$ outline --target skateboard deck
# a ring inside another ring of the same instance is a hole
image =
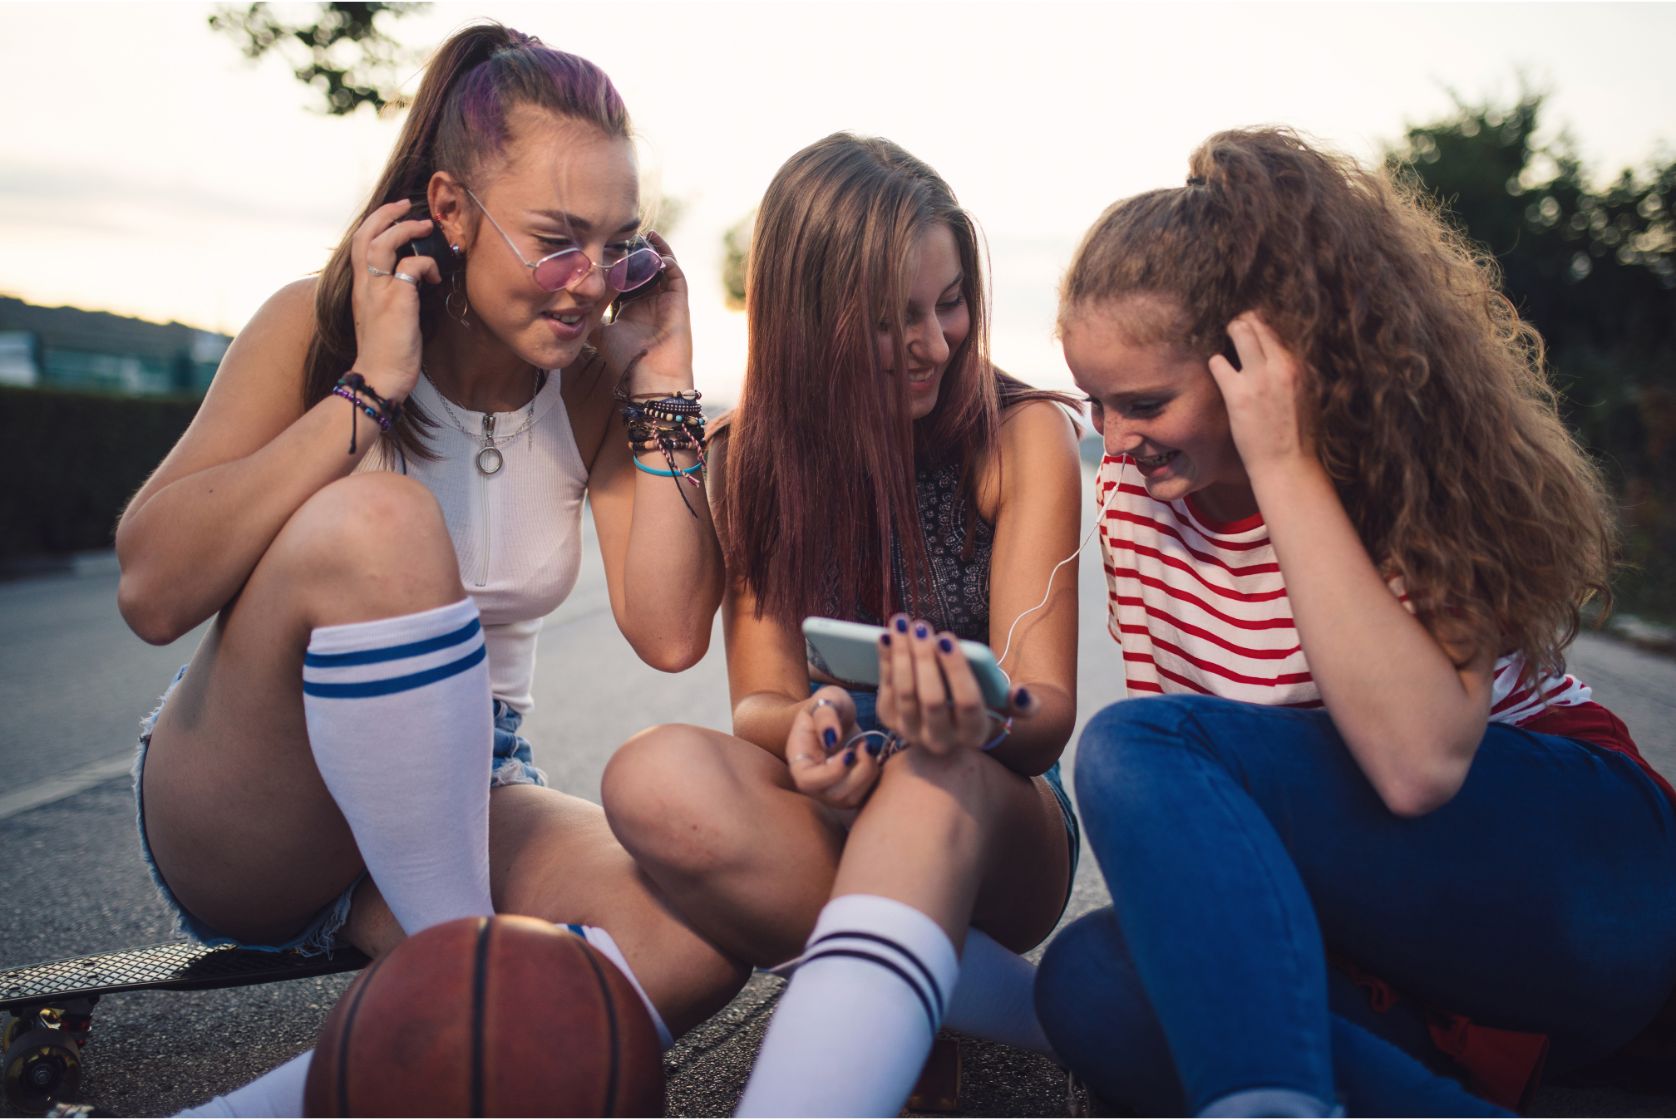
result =
[[[369,959],[354,949],[339,950],[332,954],[307,957],[291,952],[267,952],[228,946],[211,948],[199,944],[176,942],[0,970],[0,1010],[9,1011],[76,998],[140,990],[196,990],[225,988],[338,973],[362,968]]]
[[[103,995],[129,991],[219,989],[339,973],[362,968],[369,959],[352,948],[310,958],[294,952],[267,952],[228,946],[212,948],[192,943],[175,942],[0,970],[0,1011],[10,1013],[0,1030],[0,1082],[11,1105],[26,1112],[39,1112],[62,1100],[73,1100],[81,1080],[81,1048],[89,1039],[94,1006]]]

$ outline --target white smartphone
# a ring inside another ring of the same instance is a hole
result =
[[[878,683],[879,636],[887,632],[884,627],[814,616],[804,619],[803,626],[810,663],[840,682],[876,688]],[[977,679],[985,704],[994,710],[1004,712],[1009,708],[1010,686],[991,649],[984,643],[962,639],[958,645]]]

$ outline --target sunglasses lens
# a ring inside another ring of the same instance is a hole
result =
[[[574,248],[543,258],[533,268],[533,276],[539,287],[550,292],[556,292],[567,287],[591,266],[583,253]]]
[[[627,292],[641,287],[653,279],[665,267],[662,258],[655,249],[648,246],[633,250],[613,265],[607,275],[612,287],[619,292]]]

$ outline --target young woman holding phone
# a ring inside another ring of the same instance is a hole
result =
[[[1061,580],[1040,610],[1012,624],[1043,601],[1052,567],[1076,547],[1080,477],[1073,422],[1059,402],[1004,375],[989,360],[981,250],[973,224],[940,176],[890,141],[835,134],[791,157],[767,189],[752,238],[747,285],[749,356],[741,403],[716,442],[718,516],[732,583],[724,608],[735,736],[689,726],[662,727],[634,739],[615,755],[603,782],[607,815],[619,837],[687,919],[733,956],[763,966],[802,956],[741,1106],[746,1114],[897,1114],[943,1021],[1046,1049],[1030,1007],[1031,968],[1016,956],[1051,931],[1067,899],[1077,841],[1074,818],[1058,784],[1057,759],[1075,721],[1075,580]],[[811,614],[886,625],[877,692],[836,682],[811,655],[799,626]],[[987,712],[956,643],[964,637],[993,645],[1014,685],[1005,711]],[[841,1039],[844,1062],[815,1060]]]

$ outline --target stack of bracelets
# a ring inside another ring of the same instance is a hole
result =
[[[377,394],[360,373],[352,370],[337,381],[331,391],[334,395],[350,401],[354,407],[375,423],[382,433],[389,434],[402,412],[401,404]],[[353,454],[356,449],[356,426],[352,416],[350,439],[348,453]],[[405,457],[398,440],[397,449],[402,459],[402,472],[406,474]]]
[[[691,515],[697,515],[680,484],[683,479],[695,487],[703,486],[706,464],[704,457],[705,420],[700,403],[701,393],[696,390],[679,391],[672,394],[630,394],[620,388],[613,392],[628,431],[628,447],[635,467],[645,473],[675,479],[678,492]],[[640,461],[639,454],[660,450],[668,466],[667,470],[648,466]],[[689,449],[697,455],[697,463],[686,467],[676,466],[674,452]]]

